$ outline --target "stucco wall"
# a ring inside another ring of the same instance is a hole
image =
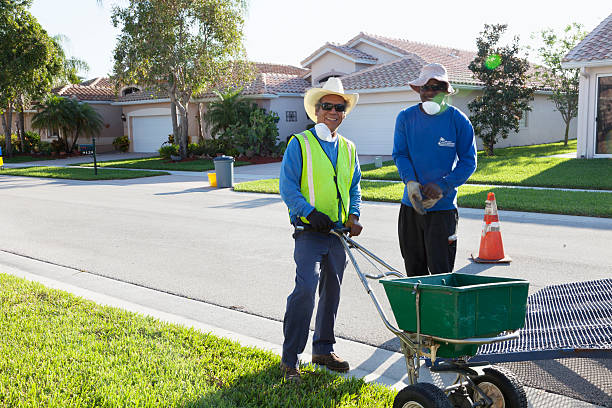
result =
[[[361,42],[355,48],[358,50],[375,57],[378,58],[377,64],[384,63],[395,60],[399,58],[399,56],[386,52],[379,48],[373,46],[369,44]]]
[[[298,133],[306,129],[308,125],[312,123],[307,116],[304,107],[303,97],[289,97],[285,96],[270,100],[270,106],[269,110],[277,113],[280,119],[278,123],[279,135],[278,139],[281,141],[285,141],[293,134]],[[291,122],[286,121],[286,111],[295,111],[297,114],[297,121]]]
[[[518,133],[511,132],[507,139],[501,139],[495,146],[502,147],[528,145],[556,142],[563,140],[564,136],[565,125],[560,114],[556,111],[552,102],[547,99],[546,95],[538,94],[530,104],[533,110],[528,113],[527,127],[522,127]],[[421,102],[417,93],[411,90],[406,90],[399,92],[360,93],[359,105],[398,102],[397,111]],[[461,89],[458,93],[450,97],[450,103],[462,111],[469,117],[470,113],[466,104],[482,91]],[[569,138],[576,138],[576,119],[571,122]],[[482,149],[482,139],[476,138],[478,149]],[[372,126],[377,126],[373,122]]]
[[[332,72],[346,74],[356,71],[355,63],[336,54],[328,52],[312,63],[311,68],[311,75],[313,86],[317,86],[321,76]]]
[[[521,126],[519,133],[511,132],[506,139],[500,139],[495,146],[500,147],[519,146],[557,142],[564,140],[565,124],[560,113],[556,110],[553,103],[543,94],[536,94],[533,101],[530,102],[531,111],[527,113],[527,127]],[[459,90],[459,92],[451,97],[451,104],[455,106],[462,111],[469,117],[470,113],[467,105],[473,98],[482,93],[477,90]],[[569,138],[576,139],[576,121],[575,119],[570,123]],[[478,149],[482,149],[482,142],[480,138],[477,138],[477,143]]]
[[[579,105],[577,123],[578,146],[577,151],[578,157],[582,157],[591,158],[595,157],[596,118],[597,112],[597,90],[598,76],[612,74],[612,66],[603,66],[601,67],[589,67],[584,69],[580,77],[579,98]]]
[[[120,117],[121,113],[121,107],[112,105],[110,102],[99,103],[101,102],[91,102],[90,104],[95,111],[101,115],[103,124],[102,130],[96,137],[96,151],[103,152],[114,150],[112,143],[115,138],[123,135],[123,125]],[[35,112],[25,112],[25,130],[40,133],[42,141],[51,142],[57,138],[50,137],[46,130],[37,130],[32,128],[31,123]],[[76,144],[92,144],[92,139],[91,135],[81,134]],[[13,116],[15,122],[17,120],[16,116]],[[72,138],[69,138],[69,142],[72,142]],[[12,131],[15,132],[15,126]]]

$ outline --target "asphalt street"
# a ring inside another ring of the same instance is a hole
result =
[[[278,196],[235,192],[229,189],[211,189],[203,177],[164,176],[123,181],[89,182],[30,178],[0,177],[0,210],[4,217],[0,245],[1,250],[57,264],[272,319],[282,320],[286,297],[292,288],[294,276],[291,230],[284,205]],[[461,209],[456,271],[529,279],[531,293],[547,285],[606,278],[612,274],[612,220],[606,219],[507,212],[499,212],[505,252],[514,259],[511,264],[493,265],[474,264],[469,257],[478,250],[484,211]],[[337,335],[378,346],[394,341],[394,336],[387,332],[352,268],[347,268],[337,324]],[[364,203],[361,220],[365,228],[358,242],[401,271],[402,262],[396,235],[397,203]],[[387,300],[379,282],[371,282],[382,303]],[[366,260],[357,258],[364,269],[373,271]]]
[[[89,182],[0,176],[0,211],[2,218],[0,249],[4,253],[41,261],[171,294],[279,323],[282,319],[286,298],[293,286],[294,272],[291,232],[286,208],[278,196],[235,192],[229,189],[211,189],[204,174],[176,175],[130,180]],[[514,260],[508,265],[479,265],[470,261],[470,255],[478,250],[484,210],[460,209],[459,235],[456,271],[523,278],[530,281],[530,293],[552,284],[608,278],[612,272],[612,220],[607,219],[511,212],[499,212],[505,252]],[[337,324],[337,335],[341,338],[392,350],[397,349],[398,341],[385,328],[353,269],[349,267],[346,272]],[[390,264],[402,271],[396,229],[398,204],[366,202],[363,207],[361,220],[365,228],[358,241]],[[275,166],[237,169],[236,181],[274,176]],[[256,337],[275,344],[282,338],[281,330],[261,330]],[[380,283],[371,282],[376,294],[390,316],[390,311]],[[361,267],[369,271],[374,271],[366,260],[358,258]]]

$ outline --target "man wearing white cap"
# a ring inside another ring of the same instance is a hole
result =
[[[457,245],[457,234],[458,216],[456,199],[458,186],[464,184],[476,169],[476,147],[473,128],[467,116],[456,108],[447,104],[446,96],[455,92],[447,77],[446,68],[439,63],[424,65],[418,78],[408,84],[418,93],[422,102],[400,112],[396,121],[394,138],[393,157],[401,178],[405,185],[398,222],[399,241],[407,275],[414,276],[453,272]]]
[[[304,100],[305,111],[316,126],[304,132],[291,137],[282,161],[280,177],[280,193],[289,210],[290,221],[295,226],[305,226],[305,230],[294,234],[295,243],[294,258],[296,265],[295,288],[288,297],[283,324],[284,339],[281,363],[281,370],[287,380],[300,380],[298,355],[303,352],[308,338],[310,323],[314,309],[316,291],[319,286],[319,298],[312,347],[312,362],[336,371],[345,372],[349,370],[349,364],[334,353],[334,327],[340,294],[340,287],[347,262],[344,249],[338,237],[328,233],[331,229],[344,226],[350,228],[350,236],[361,234],[362,227],[359,222],[361,199],[360,183],[361,173],[354,144],[339,134],[337,130],[345,117],[357,104],[358,94],[345,94],[341,81],[337,78],[330,78],[322,88],[313,88],[307,91]]]

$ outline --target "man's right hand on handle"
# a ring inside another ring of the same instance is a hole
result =
[[[306,217],[313,229],[319,232],[327,233],[333,228],[334,224],[332,220],[331,220],[329,216],[315,209]]]
[[[417,213],[421,215],[425,215],[426,213],[425,209],[423,205],[423,199],[421,193],[421,186],[418,182],[414,181],[410,181],[406,184],[407,188],[408,197],[414,209]]]

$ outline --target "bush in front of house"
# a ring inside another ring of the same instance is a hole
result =
[[[46,141],[41,141],[38,146],[38,151],[41,155],[46,156],[50,156],[53,151],[53,148],[51,143]]]
[[[179,146],[174,144],[168,144],[165,142],[158,150],[160,157],[167,159],[169,159],[171,155],[178,155],[179,153]]]
[[[252,157],[257,156],[266,156],[277,157],[283,154],[285,144],[277,142],[278,134],[277,124],[280,117],[274,112],[268,112],[254,103],[249,102],[243,99],[238,92],[234,91],[225,94],[217,93],[220,100],[211,102],[207,112],[206,119],[211,126],[211,130],[216,148],[221,150],[215,153],[223,153],[227,155]]]
[[[122,152],[126,152],[129,150],[129,146],[130,144],[128,136],[122,136],[115,138],[112,143],[115,149]]]

